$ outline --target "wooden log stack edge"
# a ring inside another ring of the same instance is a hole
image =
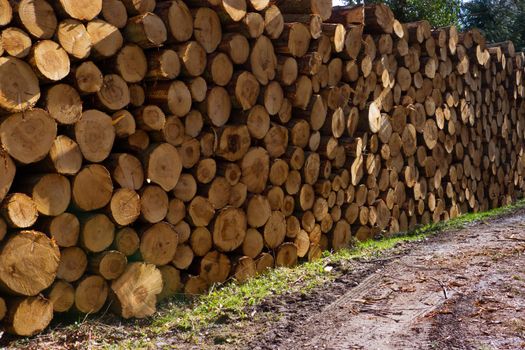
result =
[[[300,261],[318,259],[324,250],[339,250],[358,240],[410,230],[417,226],[508,204],[523,196],[525,113],[524,53],[516,51],[511,41],[489,45],[478,30],[459,33],[455,27],[432,28],[428,22],[400,23],[385,5],[332,8],[330,0],[0,0],[0,316],[3,331],[27,337],[45,330],[52,318],[66,312],[95,314],[108,305],[123,318],[151,316],[158,302],[180,292],[193,296],[231,278],[242,282],[275,266],[291,266]]]

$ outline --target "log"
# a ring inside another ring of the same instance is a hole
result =
[[[161,17],[169,30],[168,33],[168,38],[177,42],[184,42],[189,40],[193,34],[193,17],[186,3],[180,0],[176,0],[169,2],[162,2],[158,4],[155,12]]]
[[[241,162],[241,182],[247,186],[247,190],[253,193],[260,193],[264,191],[269,174],[269,157],[268,152],[263,148],[257,147],[249,150],[244,156]]]
[[[82,22],[72,19],[68,19],[61,21],[58,25],[56,35],[60,44],[65,51],[75,59],[82,60],[88,58],[91,52],[92,44],[91,39],[86,28]]]
[[[290,267],[296,265],[298,260],[297,250],[297,246],[293,243],[287,242],[279,246],[275,260],[275,265],[278,267]]]
[[[160,222],[151,226],[142,233],[140,245],[140,252],[144,262],[160,266],[168,264],[174,258],[178,243],[178,235],[173,226],[166,222]]]
[[[58,84],[52,86],[45,94],[45,106],[51,117],[56,120],[57,123],[67,125],[75,124],[80,118],[82,114],[82,101],[77,91],[72,86],[65,84]]]
[[[57,26],[57,20],[55,12],[50,4],[43,0],[31,1],[33,0],[23,0],[13,4],[13,9],[16,14],[17,19],[24,28],[34,37],[38,39],[50,39],[53,35]]]
[[[123,274],[126,268],[127,263],[127,259],[125,255],[118,251],[113,250],[109,250],[101,253],[99,253],[90,258],[89,263],[89,268],[90,272],[94,273],[101,276],[107,280],[113,280],[117,278]]]
[[[123,31],[124,36],[127,41],[134,43],[144,49],[159,47],[167,40],[167,30],[165,25],[161,18],[155,14],[150,12],[146,12],[144,13],[128,19],[128,21]]]
[[[269,269],[274,267],[274,258],[270,253],[266,253],[264,252],[259,255],[255,261],[256,263],[256,269],[258,274],[260,274],[264,273]]]
[[[80,224],[78,218],[74,214],[68,213],[63,213],[54,217],[46,218],[44,222],[42,222],[43,231],[48,232],[50,236],[54,239],[57,245],[64,248],[76,246],[78,241],[80,230]]]
[[[47,112],[41,109],[34,109],[27,112],[13,114],[3,120],[0,126],[0,139],[4,148],[11,157],[23,164],[28,164],[36,162],[43,159],[49,151],[56,136],[57,132],[57,125]],[[21,143],[21,139],[26,141]]]
[[[262,85],[266,85],[271,80],[275,79],[276,72],[277,60],[272,42],[266,36],[262,35],[256,41],[252,48],[250,55],[250,67],[253,74]]]
[[[115,226],[111,220],[104,214],[93,214],[80,219],[80,245],[87,251],[93,253],[98,253],[108,248],[111,244],[114,238],[115,230]]]
[[[120,187],[138,191],[142,186],[144,181],[144,174],[141,162],[135,157],[130,154],[124,153],[114,153],[108,158],[107,165],[113,179]]]
[[[74,303],[74,298],[75,290],[73,286],[69,283],[61,280],[56,280],[53,284],[49,289],[47,293],[47,297],[52,304],[54,313],[59,313],[66,312],[70,310]]]
[[[15,235],[5,238],[0,248],[0,287],[5,291],[15,295],[32,296],[36,295],[48,287],[53,283],[58,269],[60,252],[57,245],[44,234],[36,231],[21,231]],[[39,265],[38,269],[32,268]],[[16,270],[16,274],[12,272]]]
[[[169,201],[167,193],[160,187],[155,185],[149,185],[142,187],[140,193],[140,203],[138,206],[141,220],[148,223],[157,223],[161,221],[166,217],[168,210]]]
[[[65,281],[69,282],[73,282],[79,280],[83,275],[86,270],[88,262],[87,260],[87,256],[83,249],[76,247],[70,247],[61,250],[60,257],[60,263],[57,272],[57,277]]]
[[[210,284],[215,283],[220,283],[225,282],[229,275],[231,268],[231,263],[229,258],[224,254],[217,251],[211,251],[204,256],[201,261],[200,266],[200,276]]]
[[[110,174],[105,167],[97,164],[84,166],[80,171],[73,179],[72,186],[72,199],[75,206],[82,211],[91,211],[105,207],[110,202],[113,190],[113,186]],[[90,191],[85,191],[86,188],[90,188]]]
[[[100,90],[96,92],[96,104],[102,109],[113,111],[121,110],[129,104],[131,99],[128,86],[122,77],[117,74],[109,74],[104,76],[102,86]]]
[[[145,14],[143,13],[152,12],[155,8],[156,4],[156,0],[122,0],[122,1],[126,8],[128,12],[132,15]]]
[[[122,47],[124,39],[119,29],[113,25],[100,19],[95,19],[87,23],[86,28],[92,43],[92,54],[97,57],[104,58],[110,57],[116,54],[118,50]]]
[[[192,263],[195,255],[192,249],[189,245],[185,244],[179,244],[177,247],[176,253],[174,259],[172,260],[172,264],[177,268],[181,270],[188,269]]]
[[[98,312],[104,305],[108,296],[108,286],[106,281],[100,276],[87,276],[78,283],[75,290],[75,302],[74,307],[79,312],[87,314]]]
[[[347,24],[365,24],[365,31],[372,33],[385,33],[389,34],[393,33],[394,22],[395,20],[393,13],[387,5],[383,4],[368,4],[370,5],[365,5],[350,7],[345,7],[337,9],[329,20],[336,22],[341,22]]]
[[[277,5],[282,11],[286,13],[309,14],[313,14],[320,15],[323,21],[327,21],[331,17],[332,13],[332,0],[302,0],[284,1],[280,0],[282,1],[277,1]]]
[[[159,143],[161,144],[152,145],[144,156],[144,165],[146,177],[152,182],[157,184],[166,191],[172,190],[178,182],[182,169],[182,163],[177,149],[168,143]]]
[[[238,248],[242,243],[246,235],[247,219],[244,211],[236,208],[229,207],[221,210],[215,219],[213,226],[213,243],[218,249],[224,252],[229,252]]]
[[[157,302],[161,301],[175,295],[179,292],[182,287],[180,271],[171,266],[167,265],[165,266],[161,266],[159,269],[161,273],[163,286],[161,292],[157,296]]]
[[[270,39],[277,39],[281,36],[284,26],[284,19],[279,7],[275,5],[271,5],[271,6],[267,8],[264,12],[264,18],[265,32]]]
[[[48,216],[56,216],[65,212],[69,205],[71,200],[71,188],[69,180],[65,176],[51,173],[52,174],[38,175],[32,176],[21,180],[19,184],[23,190],[30,195],[39,213]]]
[[[11,21],[13,17],[13,11],[11,6],[8,0],[4,0],[0,1],[0,14],[1,12],[0,19],[0,27],[8,25]]]
[[[2,31],[1,36],[2,47],[5,52],[11,56],[19,58],[23,58],[27,56],[30,52],[32,44],[30,36],[24,31],[18,28],[14,27],[8,27]]]
[[[85,61],[79,65],[72,71],[74,78],[75,84],[80,93],[85,94],[95,93],[101,90],[103,83],[103,76],[101,72],[97,66],[93,62],[89,61]]]
[[[41,332],[49,325],[53,317],[53,305],[51,301],[41,296],[32,296],[34,297],[22,298],[16,298],[8,303],[8,311],[3,322],[7,325],[6,329],[9,333],[21,336],[32,336]]]
[[[122,1],[118,0],[102,0],[102,9],[100,14],[105,21],[116,27],[120,29],[124,28],[128,20],[128,16],[126,8]]]
[[[131,256],[139,249],[140,239],[136,231],[129,227],[125,227],[127,228],[123,228],[116,232],[115,238],[113,242],[112,247],[127,256]]]
[[[9,227],[16,228],[28,228],[34,225],[38,217],[38,211],[35,202],[28,196],[22,193],[10,193],[4,200],[0,209],[1,213]]]
[[[36,75],[28,64],[14,57],[0,57],[0,110],[14,113],[24,111],[35,106],[40,97],[40,89]]]
[[[246,256],[242,256],[235,261],[233,269],[233,276],[239,283],[243,283],[257,274],[256,265],[255,261],[250,257]]]
[[[141,212],[141,199],[137,193],[134,190],[126,188],[121,188],[114,191],[114,192],[109,205],[110,218],[119,226],[126,226],[135,222],[138,218]]]
[[[238,65],[243,64],[248,60],[250,50],[249,43],[246,37],[240,34],[234,33],[226,33],[222,36],[222,40],[217,49],[219,51],[227,54],[233,63]]]

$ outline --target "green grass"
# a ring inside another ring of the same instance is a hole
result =
[[[469,213],[448,221],[430,224],[407,233],[401,233],[395,236],[355,244],[353,248],[345,249],[331,254],[326,252],[321,260],[304,263],[292,268],[278,268],[269,271],[265,274],[252,279],[243,284],[229,282],[222,286],[214,288],[206,294],[191,301],[182,296],[176,297],[162,308],[159,316],[154,319],[152,329],[155,333],[162,333],[174,328],[186,331],[195,332],[213,324],[219,323],[226,318],[235,319],[241,319],[246,318],[249,307],[257,305],[269,297],[289,293],[305,293],[316,287],[332,280],[338,276],[330,271],[329,265],[355,259],[368,259],[377,257],[402,242],[417,241],[421,240],[432,234],[446,230],[461,228],[471,224],[513,212],[517,209],[525,207],[525,199],[512,205],[480,213]]]

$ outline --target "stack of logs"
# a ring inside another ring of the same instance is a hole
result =
[[[480,211],[510,203],[520,196],[523,188],[525,113],[524,55],[515,53],[512,43],[488,44],[477,29],[459,34],[454,27],[432,29],[427,21],[401,24],[385,5],[333,9],[329,0],[0,0],[0,316],[6,331],[27,337],[43,330],[55,315],[64,312],[95,313],[107,305],[125,318],[149,316],[155,312],[157,302],[176,293],[200,294],[213,284],[232,278],[241,282],[273,266],[292,266],[299,260],[317,260],[324,250],[345,248],[353,240],[410,230],[418,225],[450,219],[468,211]]]

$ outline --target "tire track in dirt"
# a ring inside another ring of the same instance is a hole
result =
[[[256,349],[405,349],[472,349],[486,346],[491,349],[515,349],[525,346],[525,263],[525,211],[521,210],[512,215],[481,223],[459,230],[440,233],[423,244],[418,245],[406,255],[390,260],[354,287],[348,286],[348,290],[340,297],[322,309],[301,317],[300,311],[294,310],[295,318],[277,322],[274,328],[250,341],[247,348]],[[279,328],[279,322],[288,322],[288,327]],[[292,309],[297,306],[290,304],[285,308]],[[328,285],[324,293],[331,293]]]

